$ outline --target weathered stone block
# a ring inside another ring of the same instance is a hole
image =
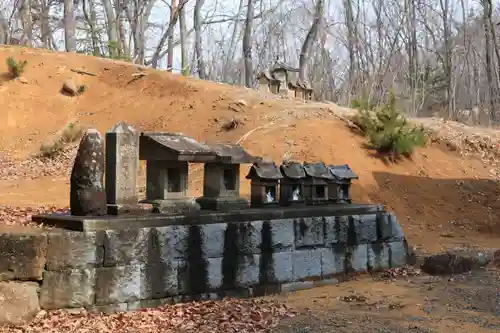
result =
[[[206,258],[222,258],[224,251],[225,236],[227,225],[226,223],[217,223],[215,224],[211,224],[199,226],[192,226],[189,228],[197,227],[200,229],[201,235],[201,250]],[[194,245],[191,241],[188,240],[188,246],[190,247]]]
[[[347,273],[355,272],[358,273],[366,272],[368,268],[368,244],[360,244],[356,246],[350,246],[346,248],[346,266]]]
[[[345,260],[346,254],[344,245],[339,244],[330,248],[322,249],[321,257],[322,277],[335,275],[339,274],[343,274],[345,271]]]
[[[178,293],[178,261],[173,261],[169,263],[159,263],[144,265],[141,270],[141,299],[154,298],[164,298]]]
[[[335,244],[347,244],[347,235],[348,231],[349,223],[347,216],[329,216],[325,218],[325,246],[331,246]]]
[[[262,227],[262,251],[267,251],[270,249],[271,252],[276,252],[289,251],[294,248],[294,242],[295,238],[294,231],[294,219],[281,219],[279,220],[264,221]]]
[[[321,265],[322,249],[315,249],[313,250],[304,250],[294,251],[292,254],[293,280],[295,281],[307,278],[316,277],[321,277]]]
[[[260,297],[270,295],[277,294],[281,292],[281,284],[260,284],[252,287],[252,293],[253,297]]]
[[[185,257],[187,253],[188,247],[188,226],[184,225],[175,225],[171,226],[163,227],[156,228],[156,240],[159,246],[159,252],[161,257],[161,261],[168,262],[174,259],[181,259]]]
[[[283,284],[281,286],[281,292],[283,293],[287,293],[302,290],[310,289],[314,287],[314,281],[297,281],[299,282],[294,282]]]
[[[317,287],[321,287],[331,285],[336,285],[340,283],[339,279],[333,278],[329,278],[327,279],[326,279],[314,281],[314,286]]]
[[[310,218],[305,218],[295,219],[294,223],[295,235],[295,248],[306,247],[324,246],[324,233],[325,221],[323,217],[312,217]]]
[[[29,233],[24,234],[12,233],[1,233],[0,238],[0,281],[5,280],[41,280],[46,261],[47,247],[47,242],[46,235],[42,233]]]
[[[104,252],[103,243],[104,234],[101,232],[89,232],[55,231],[48,234],[47,269],[51,271],[61,270],[75,268],[95,267],[102,265]]]
[[[138,263],[145,263],[149,262],[150,248],[152,244],[152,240],[150,238],[150,233],[151,229],[147,228],[141,228],[137,229],[117,230],[105,230],[104,247],[104,266],[109,266],[126,265]],[[158,257],[155,261],[159,261]]]
[[[237,253],[247,255],[257,254],[261,254],[262,233],[262,229],[263,221],[251,221],[253,222],[237,223],[238,228],[237,231]]]
[[[144,265],[135,264],[133,265],[99,268],[96,272],[95,295],[96,305],[101,305],[117,303],[124,303],[138,300],[144,298],[142,292],[141,286],[143,281],[142,270]]]
[[[0,282],[0,325],[21,325],[27,323],[33,319],[40,309],[37,291],[38,287],[38,283],[32,283]]]
[[[356,234],[357,244],[366,244],[378,241],[377,240],[377,214],[367,214],[363,215],[353,216]]]
[[[178,278],[179,292],[182,294],[192,294],[190,295],[202,294],[214,290],[218,290],[222,285],[223,280],[222,267],[222,258],[193,258],[193,260],[180,261],[178,264]]]
[[[400,267],[404,266],[407,262],[408,256],[407,249],[407,245],[405,241],[397,241],[388,243],[386,244],[389,248],[390,259],[390,263],[391,267]]]
[[[402,229],[395,215],[391,213],[386,212],[380,214],[378,221],[379,234],[381,235],[382,241],[391,242],[395,242],[404,240],[404,234]]]
[[[150,299],[142,300],[131,302],[127,304],[127,311],[136,311],[141,309],[150,308],[154,308],[159,307],[166,304],[174,304],[174,299],[171,297],[166,297],[168,298]]]
[[[48,271],[44,272],[40,295],[40,303],[43,309],[49,309],[72,308],[87,307],[93,304],[94,297],[95,269],[90,268],[88,269],[75,269],[59,271]]]
[[[88,129],[83,136],[80,143],[71,173],[70,180],[70,206],[71,214],[77,216],[103,216],[107,213],[106,196],[103,183],[104,177],[105,154],[104,147],[104,141],[99,132],[95,129]]]
[[[88,310],[90,312],[95,313],[112,314],[118,312],[123,312],[127,311],[128,305],[127,303],[119,303],[115,304],[97,305],[96,305],[89,307]]]
[[[389,246],[384,243],[374,243],[368,245],[368,269],[371,271],[381,271],[389,269],[391,267],[390,260],[390,250]]]
[[[238,256],[238,262],[236,266],[237,268],[235,276],[234,287],[232,288],[238,288],[247,287],[251,285],[259,283],[259,255],[248,255],[246,256]],[[233,273],[231,269],[223,272],[223,285],[226,285],[226,281],[231,282]]]
[[[293,280],[293,267],[292,252],[281,252],[273,253],[265,252],[261,254],[259,261],[259,284],[263,284],[265,285],[270,284],[287,282]]]

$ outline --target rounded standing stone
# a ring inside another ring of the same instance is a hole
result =
[[[70,204],[71,214],[77,216],[101,216],[106,214],[107,210],[106,194],[103,183],[104,175],[105,156],[104,151],[104,141],[100,133],[94,129],[89,129],[81,139],[77,154],[71,174],[70,184]]]

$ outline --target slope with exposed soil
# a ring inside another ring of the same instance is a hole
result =
[[[9,47],[0,49],[0,72],[8,72],[4,60],[11,55],[17,59],[29,61],[22,80],[10,80],[3,75],[0,87],[0,170],[0,205],[31,207],[43,205],[67,206],[72,151],[58,163],[43,163],[30,157],[38,153],[41,143],[49,139],[69,121],[78,120],[82,125],[95,127],[103,133],[120,120],[126,121],[143,131],[160,131],[181,132],[202,141],[239,142],[252,153],[280,161],[284,158],[342,164],[348,163],[361,177],[353,186],[353,198],[359,202],[379,202],[396,212],[411,243],[432,251],[439,250],[441,246],[469,243],[484,246],[494,246],[500,234],[498,187],[491,174],[491,167],[478,159],[464,156],[452,151],[444,143],[435,143],[416,152],[414,158],[394,165],[387,165],[363,148],[363,139],[351,131],[337,116],[346,110],[333,104],[307,103],[267,96],[252,90],[197,80],[127,64],[81,55]],[[70,97],[60,93],[62,82],[69,78],[87,86],[87,91],[79,97]],[[199,195],[202,189],[202,168],[195,165],[191,170],[190,188],[192,195]],[[221,125],[234,117],[240,120],[240,126],[230,131],[223,130]],[[250,186],[245,182],[242,186],[242,194],[248,194]],[[77,74],[78,69],[89,74]],[[248,170],[243,167],[242,177]]]

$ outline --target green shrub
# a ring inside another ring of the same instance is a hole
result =
[[[361,98],[355,99],[351,102],[351,107],[358,110],[374,110],[378,104],[374,101],[370,100],[368,96],[362,96]]]
[[[6,61],[8,68],[9,72],[12,76],[13,78],[17,78],[21,76],[25,69],[26,64],[27,66],[27,62],[26,60],[22,61],[17,61],[12,57],[8,57]]]
[[[394,94],[390,93],[389,99],[388,103],[372,111],[361,108],[352,120],[358,126],[368,139],[370,146],[380,153],[387,154],[396,160],[402,156],[408,157],[412,154],[415,148],[424,146],[427,142],[427,134],[423,127],[413,125],[396,109],[396,99]]]

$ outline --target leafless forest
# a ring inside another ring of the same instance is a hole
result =
[[[310,82],[315,90],[315,100],[329,100],[348,106],[354,98],[381,104],[386,99],[389,91],[394,91],[400,104],[412,116],[429,116],[437,113],[454,119],[464,113],[476,115],[482,124],[497,123],[500,116],[496,111],[500,102],[500,55],[498,14],[491,0],[336,0],[241,0],[233,2],[229,0],[2,0],[0,8],[0,44],[17,44],[126,60],[156,68],[164,68],[204,79],[253,87],[257,73],[278,61],[300,69],[299,78]]]

